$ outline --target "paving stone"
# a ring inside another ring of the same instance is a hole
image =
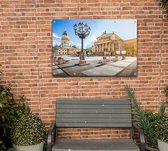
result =
[[[82,73],[87,75],[90,76],[114,76],[118,73],[124,69],[119,67],[114,67],[106,65],[104,65],[99,67],[98,67],[84,71]]]
[[[58,69],[53,70],[53,75],[61,74],[64,73],[62,70],[57,68]]]

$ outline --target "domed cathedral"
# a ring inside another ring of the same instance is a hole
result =
[[[70,47],[70,38],[68,36],[66,31],[64,31],[62,35],[61,42],[62,40],[62,47],[65,48]]]
[[[126,55],[133,56],[136,54],[136,50],[137,46],[136,48],[137,42],[136,44],[136,39],[127,40],[123,40],[123,39],[113,32],[114,33],[108,33],[105,31],[104,30],[103,34],[98,37],[97,36],[97,41],[95,43],[92,48],[92,51],[94,55],[105,56],[114,56],[116,55],[116,51],[126,51]],[[135,47],[132,47],[133,46]]]
[[[77,46],[72,46],[70,42],[70,39],[66,31],[64,31],[61,38],[61,45],[57,47],[56,51],[56,55],[75,55],[81,50],[78,48],[75,47]]]

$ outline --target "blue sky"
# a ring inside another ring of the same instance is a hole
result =
[[[78,24],[79,22],[83,22],[83,23],[88,25],[91,29],[89,36],[84,39],[84,49],[91,47],[96,40],[97,37],[101,35],[105,31],[108,33],[113,33],[113,32],[119,36],[124,40],[128,39],[137,38],[137,20],[133,19],[112,19],[106,20],[101,19],[103,20],[53,20],[52,23],[52,45],[55,46],[56,44],[59,45],[61,44],[61,37],[63,32],[66,31],[67,31],[67,33],[70,38],[71,45],[75,45],[80,48],[81,46],[81,41],[77,35],[75,35],[73,28],[74,24]]]

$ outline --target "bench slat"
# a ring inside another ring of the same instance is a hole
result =
[[[131,124],[127,122],[128,123],[57,123],[56,121],[56,126],[59,127],[75,128],[80,128],[78,127],[83,128],[89,128],[87,127],[92,128],[112,128],[110,127],[117,128],[130,128],[131,126]]]
[[[74,151],[97,151],[95,150],[104,151],[135,151],[139,151],[139,149],[137,145],[136,146],[132,139],[115,139],[117,140],[112,139],[110,140],[65,140],[59,141],[56,145],[55,143],[54,148],[53,146],[54,151],[58,151],[62,149],[63,150],[68,151],[68,149],[72,150],[72,151],[76,150]]]
[[[94,119],[98,117],[97,116],[99,116],[99,118],[106,119],[110,119],[108,120],[119,118],[124,119],[128,119],[126,118],[131,119],[131,114],[124,114],[126,113],[122,114],[123,113],[117,114],[98,114],[100,115],[94,114],[89,114],[85,113],[87,114],[59,114],[58,113],[57,118],[76,118],[74,119],[79,118],[86,118],[91,119],[89,118],[93,119],[92,118]]]
[[[93,104],[89,105],[85,105],[85,104],[80,105],[76,104],[72,105],[59,104],[58,106],[57,104],[57,109],[95,109],[99,108],[108,109],[120,109],[118,110],[123,109],[129,109],[130,111],[131,107],[130,109],[130,105],[118,105],[114,104],[114,105],[109,104],[111,105],[106,104],[92,105]]]
[[[107,123],[120,123],[131,122],[131,119],[110,119],[112,120],[106,119],[99,119],[101,118],[97,119],[87,119],[89,118],[83,119],[73,119],[61,118],[57,118],[58,121],[55,122],[59,123],[57,122],[62,123],[102,123],[100,122]]]
[[[73,114],[71,113],[78,114],[83,114],[81,113],[85,114],[87,113],[90,114],[88,113],[94,114],[92,113],[99,114],[105,114],[103,113],[112,114],[112,113],[117,114],[123,113],[127,114],[132,112],[130,110],[122,109],[123,110],[119,109],[115,109],[111,110],[111,109],[106,110],[108,109],[104,109],[98,108],[100,109],[57,109],[56,113],[58,114],[56,115],[60,114],[67,113],[71,114],[69,113]]]
[[[91,98],[87,99],[89,98],[85,99],[80,99],[82,98],[76,99],[76,98],[74,99],[64,98],[62,99],[57,99],[56,102],[58,104],[67,104],[65,105],[72,104],[77,104],[78,106],[79,102],[81,104],[91,105],[92,104],[105,104],[109,105],[112,104],[110,105],[118,104],[116,105],[122,104],[126,104],[130,105],[130,101],[129,103],[128,99],[93,99]]]

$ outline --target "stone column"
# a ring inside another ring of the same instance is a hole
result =
[[[113,49],[112,51],[112,41],[110,44],[110,51],[112,54]]]
[[[112,51],[114,52],[115,51],[114,48],[114,43],[112,43]]]
[[[109,52],[109,41],[107,44],[107,52]]]
[[[98,45],[96,45],[96,52],[98,52]]]

